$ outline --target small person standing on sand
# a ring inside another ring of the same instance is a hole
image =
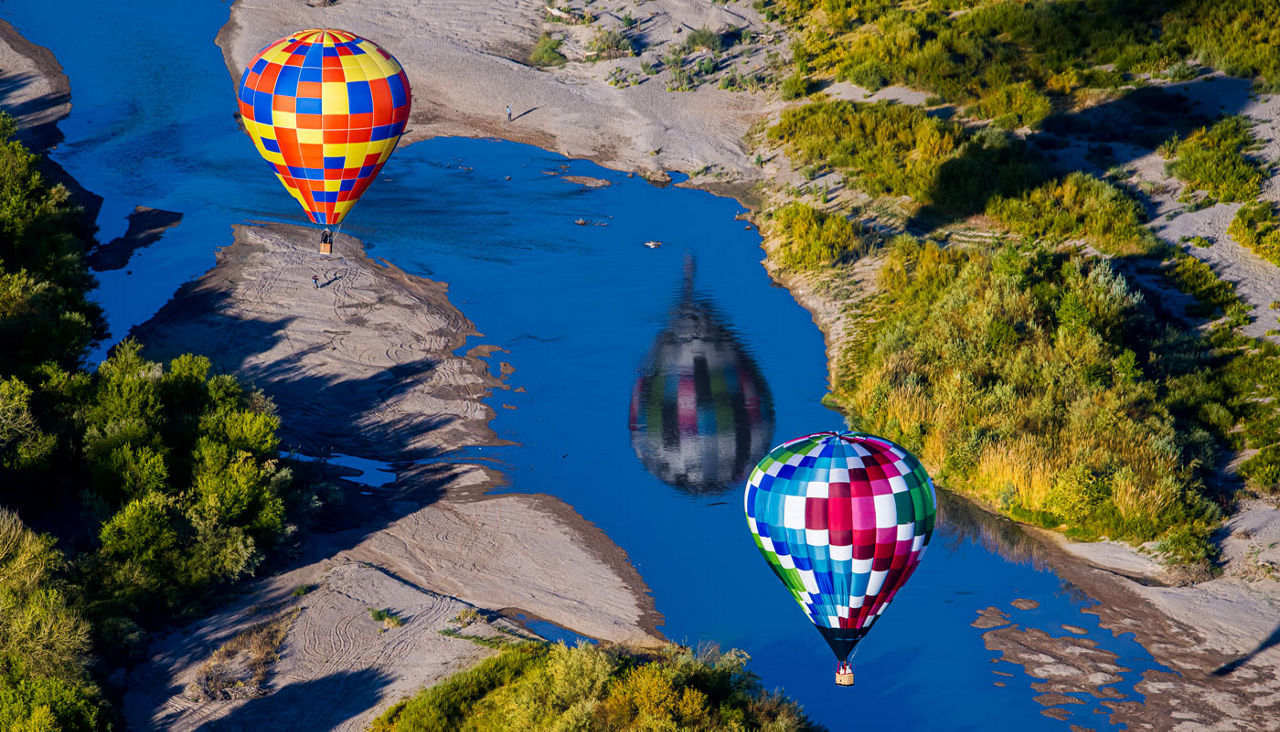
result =
[[[314,286],[318,289],[319,288],[319,284],[318,282],[319,278],[317,274],[313,274],[313,278],[312,276]]]
[[[512,109],[510,103],[506,107],[506,113],[507,121],[510,122],[512,121]]]

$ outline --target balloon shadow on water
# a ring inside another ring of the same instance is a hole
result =
[[[724,324],[711,300],[695,294],[693,259],[686,259],[684,285],[666,327],[659,333],[638,372],[630,402],[629,424],[632,448],[646,469],[661,481],[693,495],[719,494],[739,486],[771,445],[775,423],[772,395],[759,367],[733,331]]]

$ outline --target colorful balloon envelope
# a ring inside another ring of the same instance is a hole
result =
[[[694,296],[690,266],[683,295],[667,326],[656,339],[634,384],[630,405],[631,445],[648,471],[667,484],[695,494],[718,492],[740,484],[756,460],[767,451],[773,434],[774,414],[770,393],[759,369],[732,332],[721,323],[711,304]]]
[[[270,44],[257,54],[245,70],[239,88],[239,107],[244,125],[262,157],[271,165],[279,180],[307,212],[313,223],[339,225],[372,181],[395,148],[409,118],[411,97],[408,79],[397,60],[373,42],[342,30],[312,29],[291,34]]]
[[[759,550],[828,643],[840,664],[836,683],[852,684],[852,673],[847,660],[913,572],[924,554],[935,525],[937,506],[933,484],[920,462],[902,447],[882,438],[855,432],[821,432],[787,442],[771,450],[752,471],[744,496],[748,524]]]

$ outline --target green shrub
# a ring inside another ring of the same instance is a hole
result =
[[[837,373],[832,397],[854,427],[897,440],[921,457],[936,479],[957,490],[986,499],[1016,517],[1089,535],[1140,540],[1158,539],[1171,527],[1216,521],[1217,508],[1201,494],[1201,457],[1214,455],[1215,437],[1196,443],[1197,459],[1182,441],[1206,430],[1224,436],[1241,415],[1227,412],[1223,428],[1206,423],[1196,416],[1211,400],[1226,399],[1223,383],[1208,382],[1206,391],[1169,400],[1164,395],[1176,374],[1150,370],[1147,363],[1182,364],[1194,351],[1175,357],[1172,349],[1135,340],[1154,325],[1139,294],[1105,262],[1080,254],[1061,254],[1039,245],[951,249],[901,236],[888,244],[877,293],[861,310],[848,348],[837,363],[857,365]]]
[[[994,120],[995,126],[1005,129],[1015,129],[1023,127],[1038,128],[1040,124],[1052,111],[1051,102],[1046,96],[1036,91],[1029,83],[1005,85],[983,95],[978,103],[969,108],[969,114]]]
[[[593,55],[593,60],[607,60],[636,55],[635,43],[626,33],[613,29],[599,29],[592,38],[587,47],[588,51]]]
[[[1142,254],[1150,251],[1157,245],[1154,235],[1142,225],[1143,213],[1141,206],[1113,185],[1076,171],[1063,179],[1046,184],[1017,198],[995,197],[988,204],[986,213],[1014,232],[1034,238],[1081,239],[1104,253],[1118,255]]]
[[[1175,159],[1167,164],[1167,172],[1185,182],[1188,191],[1206,191],[1208,201],[1239,201],[1252,200],[1258,195],[1264,174],[1257,163],[1245,156],[1245,152],[1256,146],[1256,141],[1245,118],[1233,115],[1208,128],[1200,128],[1183,140],[1175,143],[1169,152]]]
[[[801,75],[797,74],[786,78],[781,82],[780,89],[781,98],[786,101],[798,99],[804,96],[808,93],[808,81]]]
[[[845,101],[833,101],[810,104],[785,110],[778,124],[769,130],[768,138],[785,143],[789,154],[801,164],[823,164],[849,172],[860,188],[870,194],[906,195],[925,203],[931,202],[934,183],[943,162],[959,154],[963,139],[963,130],[960,125],[928,116],[923,109],[889,103],[861,104]]]
[[[1227,233],[1237,242],[1274,264],[1280,264],[1280,221],[1277,217],[1274,204],[1266,200],[1243,204],[1229,226]]]
[[[723,40],[721,36],[705,26],[689,31],[686,37],[684,48],[686,52],[692,52],[699,49],[703,49],[717,54],[723,49]]]
[[[556,38],[548,33],[543,33],[538,39],[529,57],[530,64],[537,66],[556,66],[563,65],[567,59],[559,50],[563,43],[562,39]]]
[[[449,729],[469,730],[510,729],[765,729],[778,731],[815,729],[795,703],[762,691],[755,676],[745,670],[745,653],[695,652],[676,647],[645,653],[589,645],[577,646],[524,644],[515,646],[400,703],[372,723],[373,732]]]
[[[770,260],[784,270],[806,270],[855,259],[868,251],[868,243],[855,229],[848,219],[841,215],[827,213],[798,202],[792,202],[773,213],[768,226],[771,238],[780,242],[770,255]]]
[[[1172,277],[1179,289],[1195,298],[1197,304],[1187,309],[1189,314],[1204,317],[1212,317],[1241,302],[1236,293],[1235,285],[1219,278],[1207,264],[1192,256],[1179,252],[1174,255],[1175,262]]]
[[[372,620],[382,623],[386,628],[403,626],[404,622],[395,611],[388,609],[371,608],[367,608]]]

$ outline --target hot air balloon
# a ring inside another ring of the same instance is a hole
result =
[[[740,484],[756,460],[766,452],[773,437],[774,417],[771,395],[759,369],[731,331],[723,325],[710,302],[695,297],[693,285],[693,264],[687,260],[684,291],[666,327],[660,332],[639,371],[632,391],[629,422],[632,446],[645,468],[661,481],[694,494],[713,493]]]
[[[920,462],[903,448],[887,440],[867,434],[846,431],[817,433],[786,442],[770,451],[753,470],[744,493],[747,522],[760,551],[828,643],[838,660],[836,684],[852,686],[853,678],[849,657],[917,567],[934,529],[937,504],[933,484]]]
[[[398,61],[378,45],[347,31],[311,28],[280,39],[264,47],[244,70],[239,89],[239,107],[244,127],[283,185],[305,209],[313,223],[338,226],[393,152],[409,118],[411,98],[408,80]]]

